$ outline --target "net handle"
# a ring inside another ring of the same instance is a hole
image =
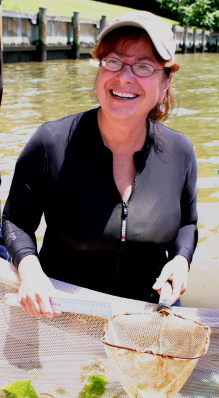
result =
[[[161,289],[159,301],[157,308],[157,311],[162,311],[163,309],[167,309],[171,310],[171,303],[172,289],[172,285],[168,282],[166,282],[162,287]]]

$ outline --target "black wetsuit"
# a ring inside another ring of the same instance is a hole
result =
[[[25,255],[37,254],[34,234],[44,211],[47,227],[42,247],[39,256],[44,272],[50,277],[103,292],[146,301],[157,302],[157,294],[151,288],[156,278],[167,261],[167,252],[170,259],[179,254],[185,256],[190,263],[197,241],[197,214],[196,207],[197,181],[197,166],[193,147],[189,139],[181,133],[174,131],[159,123],[152,125],[149,121],[147,138],[143,150],[134,154],[136,177],[132,194],[127,204],[123,202],[113,179],[112,152],[104,146],[97,123],[97,109],[70,116],[55,122],[50,122],[40,127],[27,144],[18,159],[10,192],[4,211],[3,233],[10,254],[16,266]]]

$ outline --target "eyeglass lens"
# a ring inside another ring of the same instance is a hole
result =
[[[107,57],[101,60],[101,62],[102,66],[106,69],[112,71],[116,71],[114,72],[121,70],[124,65],[129,65],[131,68],[134,74],[144,77],[145,76],[149,76],[153,74],[155,70],[155,69],[152,65],[145,63],[136,63],[132,65],[124,63],[119,60],[115,58],[109,57]]]

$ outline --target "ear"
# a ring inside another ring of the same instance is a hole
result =
[[[163,100],[170,85],[173,75],[173,73],[170,73],[169,79],[165,79],[164,81],[164,85],[160,98],[160,102],[163,102]]]

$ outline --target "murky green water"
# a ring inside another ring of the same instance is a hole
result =
[[[198,199],[199,221],[199,244],[194,257],[189,278],[189,285],[188,292],[182,297],[183,305],[203,307],[219,307],[219,173],[219,79],[219,54],[188,54],[184,55],[177,55],[176,59],[181,65],[181,70],[174,76],[173,85],[179,97],[179,107],[166,122],[169,127],[183,132],[191,139],[194,145],[198,163],[199,173],[198,184],[199,190]],[[8,193],[13,173],[15,162],[22,148],[40,124],[50,120],[55,120],[70,114],[90,109],[98,105],[96,101],[92,102],[91,97],[91,88],[97,70],[89,65],[89,60],[74,61],[68,60],[66,61],[54,61],[43,64],[35,63],[4,64],[4,94],[2,107],[0,111],[1,124],[0,131],[0,167],[2,174],[1,198],[4,205]],[[42,241],[44,223],[42,223],[37,233],[38,241]]]

